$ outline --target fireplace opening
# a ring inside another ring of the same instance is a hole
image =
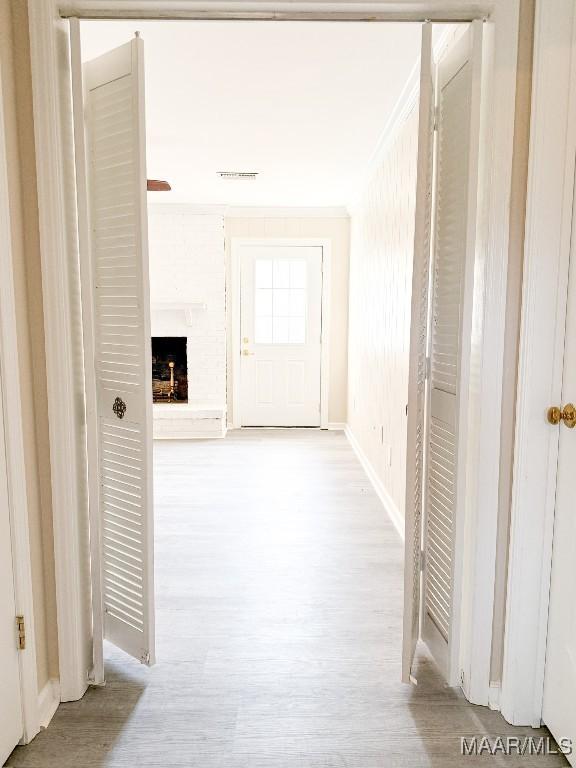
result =
[[[187,352],[187,337],[152,337],[152,380],[153,402],[174,403],[188,403]]]

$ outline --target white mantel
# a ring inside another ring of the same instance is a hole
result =
[[[186,325],[193,326],[196,317],[196,313],[206,311],[208,305],[204,302],[191,302],[187,303],[183,302],[178,302],[166,301],[164,302],[153,302],[151,305],[151,309],[153,313],[158,312],[183,312],[184,314]]]

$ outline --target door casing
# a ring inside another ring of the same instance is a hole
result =
[[[17,342],[13,260],[10,236],[0,237],[0,408],[2,409],[5,433],[0,435],[0,440],[5,443],[15,593],[16,613],[24,616],[27,629],[26,649],[19,653],[19,660],[23,718],[23,731],[21,743],[28,743],[40,730],[42,715],[38,688],[31,557],[28,516],[28,496],[25,469],[25,459],[21,401],[20,373],[17,362],[19,358]],[[10,233],[11,229],[4,120],[4,104],[2,88],[2,74],[0,69],[0,232]]]
[[[158,16],[187,19],[215,17],[210,2],[191,2],[184,6],[175,0],[133,3],[129,13],[115,0],[102,4],[101,0],[40,0],[29,5],[33,95],[46,341],[53,500],[60,671],[63,701],[81,698],[87,686],[86,674],[91,662],[91,637],[83,620],[86,610],[85,580],[88,564],[81,558],[86,504],[83,494],[86,471],[83,455],[81,409],[70,409],[68,404],[84,397],[76,374],[75,341],[81,330],[74,323],[79,297],[71,290],[77,283],[76,211],[74,206],[71,135],[69,29],[61,14],[84,17],[143,18]],[[472,436],[476,467],[482,467],[482,482],[470,485],[471,526],[467,554],[471,568],[465,600],[468,641],[463,649],[466,672],[463,688],[470,701],[488,703],[497,504],[499,437],[499,400],[501,388],[506,282],[491,276],[502,273],[508,246],[508,205],[511,175],[519,0],[499,0],[484,3],[454,1],[401,3],[384,0],[351,10],[349,2],[306,2],[296,11],[291,3],[280,1],[268,4],[265,13],[254,3],[239,13],[234,3],[219,7],[217,18],[399,21],[449,20],[466,22],[478,18],[487,19],[485,37],[492,45],[486,112],[494,116],[481,163],[484,257],[479,267],[487,273],[482,294],[475,298],[475,310],[481,323],[489,318],[476,340],[478,374],[471,400],[475,427]]]

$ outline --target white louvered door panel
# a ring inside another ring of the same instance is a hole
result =
[[[416,647],[419,636],[423,491],[425,426],[426,362],[428,338],[429,279],[430,263],[432,185],[433,175],[434,117],[434,78],[432,54],[432,24],[426,23],[422,28],[421,63],[419,105],[418,152],[412,292],[408,402],[405,526],[404,613],[403,638],[403,661],[402,678],[405,683],[414,680],[413,665]]]
[[[143,42],[138,38],[84,65],[84,78],[87,155],[88,216],[90,237],[96,404],[96,418],[99,488],[100,580],[104,637],[147,665],[154,662],[152,441],[152,411],[146,193]]]
[[[427,434],[427,464],[424,523],[424,564],[422,620],[422,635],[450,684],[458,683],[459,577],[462,553],[459,545],[463,516],[459,501],[464,498],[465,456],[464,458],[473,271],[475,247],[481,51],[481,24],[473,23],[439,62],[437,80],[437,144],[434,213],[435,219],[433,253],[429,400]]]

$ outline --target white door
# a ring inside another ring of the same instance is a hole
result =
[[[85,64],[81,78],[78,27],[73,26],[75,132],[76,144],[87,392],[90,501],[94,619],[94,682],[102,681],[102,637],[148,665],[154,662],[153,516],[151,348],[147,233],[143,41],[138,38]]]
[[[430,34],[429,24],[423,30],[418,176],[411,331],[407,456],[405,606],[403,680],[414,679],[412,667],[418,635],[424,640],[450,685],[459,682],[459,601],[464,492],[468,367],[471,327],[473,266],[475,253],[482,35],[482,22],[473,22],[443,55],[436,67],[436,140],[434,150],[435,181],[432,208],[430,204],[432,170],[430,154],[431,102],[433,97]],[[428,260],[433,259],[430,280],[428,276]],[[428,362],[422,353],[427,345]],[[427,319],[429,288],[430,312]]]
[[[576,514],[572,480],[576,463],[576,427],[569,428],[562,420],[559,425],[559,447],[550,600],[543,711],[543,719],[556,739],[571,739],[573,753],[566,756],[572,765],[576,765],[576,598]],[[572,226],[572,234],[562,391],[562,405],[576,404],[576,357],[574,353],[574,339],[576,335],[576,198]]]
[[[240,249],[240,409],[242,426],[320,427],[321,360],[322,246],[246,245]]]
[[[23,733],[22,707],[17,643],[16,624],[15,589],[14,580],[11,541],[11,531],[7,477],[1,379],[0,375],[0,765],[4,765],[5,760],[17,744]]]
[[[414,250],[412,282],[407,437],[405,523],[404,603],[402,680],[407,683],[414,680],[413,665],[416,648],[420,633],[420,617],[422,524],[425,430],[426,380],[428,332],[429,291],[433,165],[434,131],[434,70],[432,54],[432,23],[425,23],[422,29],[417,174]]]

